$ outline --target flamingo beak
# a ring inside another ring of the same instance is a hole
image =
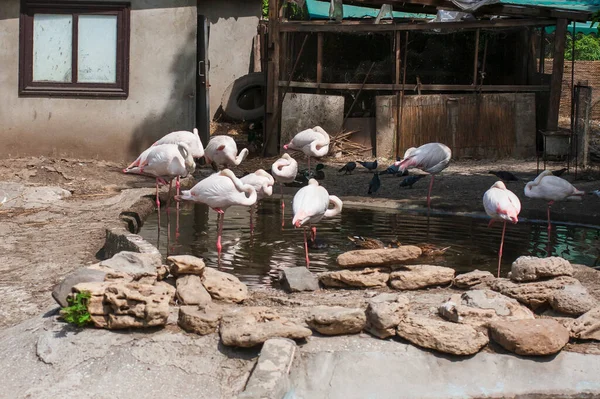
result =
[[[286,150],[288,149],[288,144],[287,144],[282,147]]]

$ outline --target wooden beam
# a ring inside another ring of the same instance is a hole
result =
[[[401,60],[400,55],[401,38],[401,34],[398,30],[395,33],[395,78],[394,82],[397,84],[401,83],[400,82]]]
[[[264,131],[265,139],[265,143],[263,149],[263,156],[270,155],[274,155],[278,154],[279,140],[278,134],[279,130],[279,113],[277,110],[279,103],[279,97],[280,61],[280,33],[279,10],[278,6],[279,0],[271,0],[269,3],[268,42],[267,91],[265,109],[266,110]]]
[[[478,75],[477,77],[478,67],[478,57],[480,34],[480,29],[477,29],[475,35],[475,48],[474,55],[473,76],[473,85],[477,85]]]
[[[495,92],[545,92],[550,91],[549,86],[543,85],[484,85],[476,87],[471,85],[420,84],[421,91],[472,91]],[[368,90],[397,91],[403,89],[403,84],[367,84],[363,85],[359,83],[322,83],[310,82],[290,81],[289,87],[308,89],[313,89],[350,90],[358,90],[362,87],[363,90]],[[417,92],[417,84],[405,84],[404,90]],[[279,87],[285,87],[288,85],[288,81],[279,81]]]
[[[553,68],[551,77],[548,116],[546,130],[549,131],[554,131],[558,129],[558,123],[563,72],[564,64],[564,55],[566,38],[566,34],[568,21],[565,19],[559,19],[557,21],[554,39],[554,47]]]
[[[317,62],[316,79],[317,83],[321,83],[322,81],[322,73],[323,45],[323,34],[324,33],[320,32],[317,35]]]

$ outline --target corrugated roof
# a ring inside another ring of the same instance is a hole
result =
[[[594,12],[600,10],[600,0],[501,0],[500,3],[506,4],[528,6],[546,7],[551,8],[571,10]]]

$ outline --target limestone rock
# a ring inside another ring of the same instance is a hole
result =
[[[506,320],[535,319],[532,311],[520,304],[514,299],[490,290],[473,290],[464,293],[454,295],[446,302],[440,306],[439,311],[440,315],[450,321],[463,324],[467,324],[475,327],[482,326],[487,326],[490,322],[501,319]]]
[[[365,330],[377,337],[384,339],[396,334],[396,329],[401,319],[409,309],[409,299],[404,295],[399,295],[395,294],[390,298],[389,296],[385,297],[382,294],[369,300],[367,308],[365,312],[367,322],[366,323]]]
[[[600,307],[595,307],[595,308],[587,312],[570,323],[570,333],[571,337],[578,339],[593,340],[600,341]]]
[[[170,271],[172,275],[176,276],[190,274],[202,276],[205,268],[205,264],[203,260],[199,258],[189,255],[177,255],[173,256],[168,256],[167,261],[170,266]]]
[[[317,277],[305,267],[291,267],[289,268],[284,268],[281,272],[280,281],[283,288],[288,292],[314,291],[319,289],[319,283]]]
[[[248,298],[248,291],[247,286],[236,277],[230,274],[218,271],[212,268],[205,268],[202,277],[202,283],[213,299],[222,300],[226,302],[240,303],[241,302]]]
[[[400,290],[413,290],[431,286],[446,285],[453,281],[455,271],[451,268],[431,265],[410,265],[408,266],[403,266],[401,270],[397,270],[391,273],[390,278],[390,287]]]
[[[157,268],[161,266],[162,262],[161,255],[153,253],[142,253],[123,251],[116,254],[111,258],[100,262],[100,266],[108,267],[116,271],[126,273],[134,276],[148,274],[156,274]]]
[[[225,346],[252,347],[263,343],[268,339],[277,337],[295,339],[304,339],[312,334],[311,330],[281,317],[267,307],[242,307],[225,314],[222,319],[219,330],[222,342]]]
[[[339,306],[315,306],[306,321],[309,326],[318,332],[325,335],[333,335],[352,334],[359,333],[364,328],[366,320],[365,313],[362,309],[354,308],[347,308]]]
[[[393,292],[388,292],[390,293],[382,293],[372,296],[369,297],[368,302],[371,303],[395,302],[397,301],[399,302],[403,302],[404,300],[408,301],[408,297],[404,295]],[[367,294],[369,293],[368,291]]]
[[[568,285],[580,285],[579,281],[571,277],[565,276],[561,276],[548,280],[523,283],[516,283],[508,279],[501,278],[493,281],[491,285],[493,290],[518,300],[518,301],[527,305],[534,309],[544,306],[549,304],[550,299],[553,298],[556,291]]]
[[[71,292],[73,287],[78,284],[88,282],[103,282],[106,275],[107,274],[101,271],[87,268],[83,268],[75,271],[67,276],[58,284],[53,289],[52,296],[61,307],[65,307],[69,306],[67,299],[68,296]]]
[[[180,303],[186,305],[204,305],[211,302],[211,296],[202,283],[200,276],[191,274],[179,276],[176,281],[176,291],[177,297]]]
[[[418,346],[456,355],[472,355],[476,353],[489,342],[487,335],[467,325],[448,322],[431,319],[411,314],[402,318],[397,328],[397,334],[403,338]]]
[[[418,258],[422,253],[421,248],[411,245],[407,245],[392,249],[373,249],[355,250],[344,253],[338,256],[337,263],[340,267],[352,268],[356,267],[373,266],[382,266],[396,264],[409,260]]]
[[[503,321],[495,321],[489,325],[489,331],[492,339],[506,349],[517,354],[533,356],[542,355],[550,355],[558,352],[569,342],[569,331],[553,319],[535,319],[533,320]]]
[[[377,268],[374,269],[369,268],[355,271],[347,270],[321,273],[318,278],[322,284],[329,287],[338,287],[342,288],[351,287],[357,287],[361,288],[370,287],[382,287],[386,286],[389,279],[389,273],[385,272]]]
[[[570,263],[566,260],[560,257],[554,257],[540,258],[528,256],[522,256],[515,260],[512,265],[510,278],[514,281],[520,282],[535,281],[544,278],[562,276],[573,276],[573,269]]]
[[[595,298],[588,292],[586,288],[580,285],[575,285],[573,286],[569,285],[555,291],[553,296],[550,300],[550,304],[554,310],[566,314],[579,316],[589,311],[599,305]]]
[[[196,306],[182,306],[179,310],[178,325],[183,329],[188,332],[204,335],[210,334],[216,331],[223,315],[214,307],[208,306],[200,309]]]
[[[453,282],[454,286],[464,289],[469,289],[475,287],[483,287],[488,285],[495,277],[490,272],[486,271],[475,270],[470,272],[462,274],[455,277]]]

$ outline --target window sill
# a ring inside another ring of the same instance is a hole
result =
[[[19,97],[53,97],[76,98],[105,98],[124,99],[128,98],[128,92],[119,88],[84,88],[62,87],[51,87],[27,86],[19,90]]]

